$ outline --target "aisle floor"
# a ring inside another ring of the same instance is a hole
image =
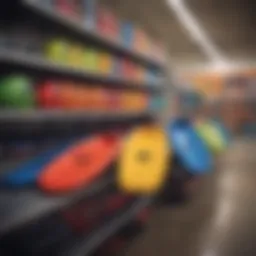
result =
[[[146,232],[140,237],[135,242],[127,251],[125,256],[138,256],[142,255],[151,256],[171,256],[256,256],[256,145],[256,141],[245,139],[236,139],[232,144],[224,156],[220,159],[215,172],[212,173],[204,179],[198,195],[194,196],[190,201],[182,205],[155,209]]]

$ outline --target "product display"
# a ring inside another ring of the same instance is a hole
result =
[[[210,121],[203,121],[196,123],[195,127],[198,134],[201,137],[212,152],[217,154],[222,152],[226,149],[227,145],[227,137],[225,136],[224,129],[220,127],[221,126],[216,123],[218,122]]]
[[[61,105],[60,92],[60,88],[57,81],[52,81],[48,80],[50,81],[46,81],[38,85],[37,90],[37,102],[39,107],[46,108],[59,108]]]
[[[40,174],[46,165],[65,149],[70,143],[71,142],[65,142],[58,146],[46,151],[31,159],[26,161],[25,162],[10,170],[5,174],[2,174],[2,176],[0,176],[0,186],[9,187],[23,187],[27,185],[31,185],[35,183]]]
[[[83,67],[83,56],[84,50],[82,46],[78,44],[71,44],[67,52],[67,62],[71,67],[78,68],[78,69]]]
[[[65,15],[66,15],[71,18],[74,19],[80,20],[81,15],[81,11],[80,7],[78,3],[79,3],[78,1],[62,0],[54,0],[54,6],[57,10],[59,12]]]
[[[88,47],[84,49],[83,58],[83,68],[91,72],[98,72],[99,70],[99,55],[96,49],[91,47]]]
[[[38,180],[38,184],[43,190],[54,193],[66,192],[74,190],[87,185],[93,181],[104,172],[107,171],[107,167],[113,162],[119,152],[120,138],[118,135],[109,135],[103,134],[82,140],[73,146],[45,167]]]
[[[54,39],[47,42],[47,43],[45,47],[45,52],[46,58],[53,62],[64,65],[68,65],[68,61],[67,63],[68,57],[68,49],[69,51],[68,43],[63,39]]]
[[[96,24],[97,6],[97,0],[82,0],[82,4],[83,14],[82,13],[83,18],[82,19],[86,28],[92,29],[96,29]]]
[[[136,235],[144,231],[150,214],[149,209],[166,182],[173,172],[173,160],[170,142],[164,128],[158,120],[158,111],[162,108],[163,97],[160,82],[165,73],[161,60],[165,54],[160,45],[151,39],[145,31],[130,21],[122,21],[107,4],[97,0],[25,0],[3,5],[2,11],[7,22],[3,22],[0,33],[1,61],[3,68],[0,78],[0,104],[1,134],[0,153],[1,167],[0,180],[1,200],[0,251],[10,255],[96,255],[98,249],[114,236],[121,238],[123,244]],[[118,246],[115,240],[109,254],[114,255]],[[13,8],[18,19],[14,19],[8,7]]]
[[[131,111],[134,111],[138,110],[142,111],[148,109],[149,105],[149,99],[148,95],[144,93],[128,92],[123,92],[122,97],[121,104],[121,108]]]
[[[63,39],[59,39],[55,38],[57,39],[48,40],[45,47],[45,54],[46,58],[53,62],[57,64],[63,65],[74,68],[79,70],[83,70],[107,76],[112,75],[123,78],[125,80],[138,82],[143,83],[157,84],[160,80],[160,76],[158,71],[146,68],[142,66],[135,63],[127,58],[122,57],[118,57],[114,55],[100,49],[95,48],[88,45],[83,45],[79,44]]]
[[[85,28],[90,29],[97,34],[108,40],[112,41],[117,42],[126,47],[153,59],[157,59],[160,63],[165,61],[165,52],[163,47],[158,41],[157,43],[150,39],[143,29],[136,27],[132,22],[128,21],[123,21],[119,19],[114,15],[113,11],[104,6],[100,4],[98,0],[83,0],[79,1],[59,0],[53,0],[47,4],[48,8],[52,9],[56,12],[63,14],[71,20],[79,24],[82,22]]]
[[[97,18],[97,27],[98,33],[102,34],[105,37],[109,39],[114,41],[118,41],[120,32],[119,33],[120,27],[119,22],[118,20],[112,12],[105,7],[101,5],[98,7]]]
[[[112,56],[111,55],[111,54],[104,52],[103,52],[99,54],[99,65],[98,63],[99,72],[102,74],[107,74],[105,75],[111,74],[111,73],[114,69],[114,60]]]
[[[128,22],[122,22],[121,25],[121,35],[122,43],[128,48],[132,48],[134,39],[134,27],[132,23]]]
[[[33,108],[35,103],[35,94],[32,81],[29,77],[22,75],[10,75],[0,79],[0,107],[9,108],[24,108]]]
[[[117,176],[117,180],[120,188],[126,192],[138,194],[152,194],[159,190],[163,184],[167,175],[168,166],[171,155],[170,154],[170,148],[168,142],[167,136],[162,128],[158,126],[143,126],[136,129],[127,137],[120,155],[118,172]]]
[[[150,50],[149,41],[146,35],[143,30],[137,27],[136,29],[135,27],[134,38],[133,45],[133,49],[146,55]]]
[[[38,91],[37,89],[39,107],[44,108],[74,109],[95,110],[115,110],[117,109],[125,111],[144,111],[148,109],[149,105],[149,97],[146,93],[140,92],[118,91],[110,90],[112,89],[95,88],[91,86],[86,87],[81,84],[77,84],[69,82],[46,81],[38,86]]]
[[[172,143],[173,147],[173,151],[180,163],[185,167],[187,171],[193,175],[199,175],[207,172],[211,170],[212,166],[213,166],[212,157],[208,149],[204,143],[198,135],[188,120],[184,119],[178,119],[171,122],[167,128],[168,130],[170,143]]]
[[[54,80],[52,79],[40,81],[35,85],[30,78],[22,75],[13,75],[5,77],[0,80],[0,107],[8,109],[33,108],[46,109],[58,109],[81,110],[103,111],[118,110],[126,112],[145,111],[150,107],[151,97],[147,92],[108,89],[103,86],[94,86],[88,83],[83,83],[61,80]]]

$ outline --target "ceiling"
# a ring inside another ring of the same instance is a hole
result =
[[[229,59],[239,61],[249,60],[254,61],[256,54],[256,34],[254,31],[256,27],[256,1],[250,0],[184,0],[187,6],[191,11],[216,47]],[[177,65],[200,63],[206,63],[208,59],[197,44],[188,34],[186,30],[181,24],[174,13],[167,4],[165,0],[103,0],[101,1],[112,7],[117,14],[124,19],[130,19],[143,26],[148,33],[153,37],[158,38],[164,42],[169,52],[171,62]]]

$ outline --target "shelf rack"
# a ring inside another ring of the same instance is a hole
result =
[[[146,207],[150,206],[153,202],[154,199],[151,197],[139,197],[122,213],[114,217],[107,223],[101,227],[93,231],[90,235],[85,237],[81,239],[74,245],[69,248],[65,248],[60,255],[63,256],[86,256],[90,255],[103,243],[121,229],[127,224],[142,210]]]
[[[100,85],[106,88],[125,89],[129,89],[146,91],[153,92],[162,92],[162,87],[161,82],[154,84],[133,81],[120,77],[112,75],[103,75],[86,71],[84,70],[70,67],[54,63],[45,59],[40,56],[34,56],[29,54],[16,51],[4,50],[0,50],[0,64],[13,68],[20,69],[27,71],[35,72],[38,74],[42,74],[56,77],[63,77],[69,79],[77,79],[84,82],[87,81],[94,83],[91,85]]]
[[[52,10],[46,6],[38,3],[40,1],[30,0],[22,0],[22,5],[27,9],[32,12],[33,12],[37,15],[39,15],[43,18],[48,20],[53,23],[60,25],[71,31],[76,33],[80,36],[84,37],[84,39],[89,39],[94,42],[106,49],[110,50],[110,51],[119,55],[125,56],[131,59],[141,63],[145,65],[157,69],[162,70],[166,69],[164,63],[162,63],[126,47],[118,42],[112,41],[104,37],[97,32],[87,28],[82,24],[77,21],[68,18],[63,15]]]
[[[137,113],[110,112],[88,112],[52,110],[10,111],[2,110],[0,113],[0,136],[15,135],[15,131],[22,135],[27,136],[31,134],[39,134],[43,131],[48,134],[53,133],[58,134],[62,129],[70,130],[74,127],[78,127],[82,130],[89,126],[95,128],[95,124],[105,127],[112,123],[119,124],[119,123],[128,124],[144,122],[152,119],[155,114],[151,111]],[[46,195],[35,188],[29,188],[17,191],[13,190],[1,190],[0,197],[0,238],[11,231],[16,229],[29,222],[35,220],[60,209],[68,206],[82,199],[93,195],[100,192],[106,187],[114,185],[114,176],[112,172],[108,173],[86,188],[75,192],[65,196],[54,196]],[[105,84],[110,87],[126,89],[146,90],[151,93],[161,93],[164,88],[163,81],[153,84],[135,82],[130,80],[115,76],[108,76],[91,73],[84,70],[79,70],[53,63],[44,59],[40,56],[32,56],[26,53],[14,52],[0,50],[0,64],[5,67],[34,72],[39,74],[62,77],[66,78]],[[68,18],[63,15],[52,10],[34,0],[15,0],[24,11],[39,17],[46,21],[61,27],[84,40],[88,40],[118,56],[126,57],[147,67],[161,71],[164,75],[165,69],[165,63],[162,63],[128,48],[120,43],[112,41],[89,29],[79,23]],[[138,197],[134,203],[118,216],[114,216],[109,222],[92,232],[89,236],[85,237],[66,250],[62,255],[71,256],[90,255],[105,241],[132,220],[143,208],[147,207],[153,203],[153,197]]]
[[[121,129],[133,124],[139,124],[154,118],[154,113],[149,111],[141,112],[133,112],[133,113],[117,111],[94,111],[50,110],[19,110],[21,111],[2,110],[0,113],[0,136],[3,140],[7,139],[36,137],[44,135],[45,136],[61,136],[67,135],[75,131],[79,134],[96,131],[101,131],[108,130],[115,127]]]
[[[106,187],[114,184],[114,176],[113,172],[109,171],[103,176],[90,185],[85,188],[69,194],[67,195],[57,196],[47,195],[35,188],[19,189],[18,191],[14,189],[12,190],[1,190],[0,197],[0,218],[1,222],[0,229],[0,237],[14,229],[21,227],[22,225],[51,213],[68,206],[82,199],[90,196],[100,192]]]

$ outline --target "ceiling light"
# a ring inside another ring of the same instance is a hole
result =
[[[213,63],[225,63],[227,64],[228,62],[224,56],[223,56],[207,34],[200,25],[199,23],[190,11],[188,7],[185,4],[183,0],[166,0],[169,5],[176,15],[179,20],[183,26],[187,31],[192,40],[196,42],[199,46],[200,48],[207,56]]]

